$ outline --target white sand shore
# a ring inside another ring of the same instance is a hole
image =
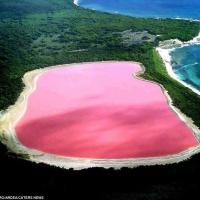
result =
[[[79,158],[75,158],[60,156],[55,155],[46,153],[36,150],[27,148],[20,143],[16,135],[15,127],[19,120],[24,114],[26,110],[28,98],[31,93],[35,90],[38,77],[47,71],[56,68],[71,66],[78,64],[71,64],[67,65],[60,65],[32,71],[25,74],[23,80],[25,87],[23,91],[19,97],[15,105],[9,107],[7,111],[1,114],[0,119],[0,137],[5,145],[12,151],[18,154],[27,155],[26,159],[38,163],[45,163],[51,165],[68,169],[72,168],[77,170],[94,167],[112,168],[119,169],[123,167],[127,167],[132,168],[140,166],[162,165],[176,163],[190,158],[191,156],[200,152],[200,145],[188,149],[184,151],[177,154],[159,157],[138,158],[128,159],[95,159]],[[178,116],[193,132],[198,141],[199,141],[200,132],[199,128],[195,126],[192,120],[186,116],[177,108],[173,106],[172,101],[167,92],[160,84],[171,108]],[[136,63],[141,65],[143,70],[137,74],[137,78],[141,79],[139,75],[144,72],[145,68],[139,63]],[[107,61],[110,62],[119,62],[117,61]]]
[[[174,42],[176,47],[169,47],[169,48],[164,45],[163,46],[161,42],[159,46],[159,47],[156,48],[157,51],[161,57],[166,67],[168,73],[172,78],[176,80],[180,83],[186,87],[190,89],[197,94],[200,95],[200,91],[195,88],[192,86],[183,81],[174,73],[171,61],[172,61],[170,53],[175,50],[175,49],[180,48],[187,46],[194,45],[200,45],[200,32],[197,36],[191,40],[187,42],[180,42],[182,41],[175,39],[177,40],[169,40],[169,43],[172,42],[170,43]],[[168,42],[166,41],[165,41],[166,43]]]
[[[73,3],[77,6],[80,6],[78,5],[79,1],[79,0],[73,0]]]
[[[184,20],[194,22],[200,22],[200,20],[198,19],[190,18],[186,18],[176,17],[175,19],[180,20]],[[171,18],[173,19],[175,18]]]

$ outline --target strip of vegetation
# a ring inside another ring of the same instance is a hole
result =
[[[194,120],[195,124],[199,127],[200,127],[200,119],[199,121],[200,112],[199,108],[200,104],[200,97],[193,92],[189,89],[185,87],[175,80],[170,77],[169,76],[163,63],[161,59],[155,49],[154,49],[149,52],[150,55],[147,59],[143,61],[143,65],[144,64],[146,69],[146,73],[142,76],[145,78],[159,83],[163,85],[168,92],[173,101],[173,104],[181,110],[181,111]]]

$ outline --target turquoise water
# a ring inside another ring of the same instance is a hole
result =
[[[173,65],[172,63],[173,69],[173,70],[178,77],[182,80],[189,84],[200,91],[200,45],[192,45],[190,46],[184,47],[176,49],[176,50],[171,53],[172,59]]]
[[[114,13],[118,13],[132,16],[141,17],[166,18],[177,18],[177,17],[181,18],[200,19],[200,0],[79,0],[79,5],[87,8]],[[173,69],[176,75],[182,80],[194,87],[200,91],[200,44],[181,48],[174,50],[172,54]]]

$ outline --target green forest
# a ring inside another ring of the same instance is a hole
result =
[[[195,121],[195,123],[200,127],[200,122],[199,118],[200,112],[198,108],[200,104],[200,98],[196,95],[173,80],[168,76],[158,56],[154,50],[159,41],[168,39],[177,38],[183,41],[189,40],[198,34],[200,27],[200,23],[188,21],[167,19],[155,19],[135,18],[131,17],[98,12],[80,8],[74,5],[71,0],[39,0],[35,1],[27,0],[16,0],[6,1],[0,0],[0,71],[0,110],[6,109],[10,105],[14,104],[23,87],[21,79],[24,73],[30,70],[58,64],[103,60],[131,60],[140,62],[146,67],[146,73],[144,77],[162,84],[168,91],[173,100],[174,104]],[[138,45],[124,46],[120,32],[130,29],[133,31],[147,31],[152,34],[158,36],[155,42],[151,43],[145,42]]]
[[[155,50],[158,45],[159,41],[178,38],[183,41],[188,41],[197,35],[200,30],[200,22],[186,20],[164,19],[157,19],[137,18],[115,14],[103,13],[75,6],[71,0],[7,0],[0,0],[0,110],[5,110],[15,102],[23,88],[22,78],[25,72],[35,69],[60,64],[79,62],[114,60],[121,60],[136,61],[141,63],[145,66],[146,72],[142,75],[145,79],[152,80],[163,85],[169,93],[173,101],[173,104],[194,120],[195,124],[200,127],[200,97],[171,78],[169,77],[160,57]],[[124,45],[121,32],[131,29],[133,32],[140,31],[147,31],[151,34],[157,36],[155,42],[145,42],[128,46]],[[0,156],[1,161],[6,161],[6,150],[2,147],[4,153]],[[24,161],[17,163],[25,167]],[[38,167],[37,172],[41,170]]]

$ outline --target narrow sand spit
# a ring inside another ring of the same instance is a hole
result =
[[[28,97],[31,95],[36,88],[36,83],[40,76],[52,69],[57,69],[69,66],[73,67],[81,64],[71,64],[67,65],[60,65],[47,68],[43,69],[40,69],[29,72],[24,75],[23,82],[25,83],[25,87],[23,91],[15,104],[15,105],[9,107],[7,111],[1,115],[0,122],[0,128],[1,136],[3,143],[7,145],[9,149],[16,153],[24,155],[28,155],[28,160],[38,163],[45,163],[56,166],[66,168],[66,169],[73,168],[77,170],[80,169],[95,167],[101,167],[108,168],[112,167],[118,169],[124,167],[129,167],[131,168],[143,165],[161,165],[173,163],[177,163],[184,160],[189,158],[196,153],[200,152],[200,146],[199,144],[193,147],[187,148],[187,149],[176,154],[154,157],[131,158],[115,159],[101,159],[85,158],[71,157],[61,156],[53,154],[45,153],[41,151],[30,148],[24,147],[18,139],[15,128],[17,124],[27,110]],[[167,99],[171,109],[175,112],[178,116],[192,131],[197,139],[199,138],[199,129],[194,125],[193,121],[186,116],[177,108],[172,105],[172,101],[167,92],[164,88],[160,85]],[[144,68],[141,64],[143,70],[137,73],[137,78],[141,79],[138,75],[144,72]],[[111,61],[109,62],[100,62],[103,63],[120,63],[116,61]],[[134,64],[138,64],[140,63],[132,63]]]
[[[170,55],[172,51],[173,51],[177,48],[181,48],[186,46],[195,45],[200,45],[200,33],[195,37],[191,40],[187,42],[181,42],[180,40],[176,39],[168,40],[160,43],[159,45],[160,46],[156,48],[157,51],[161,57],[163,61],[169,75],[174,79],[186,87],[190,89],[197,94],[200,95],[200,91],[195,88],[192,86],[183,81],[174,73],[173,68],[171,62],[171,55]]]

